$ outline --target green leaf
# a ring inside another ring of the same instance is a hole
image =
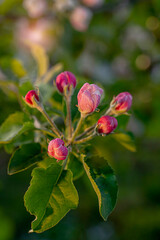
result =
[[[84,154],[82,158],[82,159],[85,171],[93,187],[93,188],[97,195],[99,204],[99,209],[100,213],[104,220],[107,220],[108,216],[113,210],[115,206],[117,197],[117,193],[118,189],[116,178],[111,168],[103,158],[98,158],[100,157],[94,158],[88,158],[85,162],[84,159]]]
[[[5,151],[9,154],[12,154],[15,149],[20,146],[26,144],[34,142],[34,131],[30,132],[32,131],[27,131],[29,132],[25,132],[19,136],[15,137],[10,143],[6,143],[4,146]]]
[[[62,71],[63,65],[60,63],[59,63],[55,65],[50,69],[48,70],[44,77],[42,81],[44,82],[42,83],[46,83],[45,84],[49,82],[54,76],[55,75],[59,72]]]
[[[9,142],[15,137],[21,134],[26,131],[31,130],[29,129],[34,129],[34,125],[33,122],[29,121],[28,117],[23,113],[21,112],[17,112],[15,113],[10,115],[3,123],[0,128],[0,144],[8,143]]]
[[[78,203],[78,195],[76,190],[72,182],[72,172],[69,170],[64,170],[62,173],[62,167],[56,162],[45,169],[43,168],[35,168],[32,173],[32,178],[30,186],[24,197],[25,205],[28,211],[32,214],[36,216],[35,220],[32,223],[32,228],[31,232],[34,231],[39,233],[44,231],[54,226],[66,215],[69,210],[77,207]]]
[[[135,144],[133,140],[129,134],[120,133],[116,133],[111,135],[112,137],[113,138],[117,141],[123,146],[127,149],[132,152],[136,152],[136,148]]]
[[[54,87],[51,87],[49,84],[41,83],[39,84],[38,85],[38,89],[39,87],[40,94],[42,97],[43,103],[47,102],[52,96],[54,91]]]
[[[23,65],[22,65],[21,61],[17,59],[13,59],[11,63],[12,70],[15,74],[17,76],[20,78],[21,78],[27,75],[27,74],[26,70],[25,70]]]
[[[38,77],[42,77],[47,72],[49,64],[48,56],[47,55],[44,48],[40,45],[34,43],[28,42],[27,43],[27,44],[30,48],[31,49],[31,53],[37,63],[38,67]]]
[[[71,153],[69,155],[69,161],[68,168],[72,171],[73,175],[73,180],[76,180],[82,176],[84,172],[84,170],[82,162]]]
[[[19,86],[19,95],[23,96],[24,98],[27,93],[29,91],[33,89],[34,89],[34,87],[30,81],[28,81],[21,83]]]
[[[5,1],[0,1],[0,14],[4,15],[9,11],[12,9],[13,10],[16,5],[21,4],[21,0],[3,0]]]
[[[8,167],[8,174],[12,175],[13,174],[17,173],[21,171],[23,171],[36,163],[42,160],[42,158],[41,145],[38,143],[28,143],[30,144],[25,144],[21,146],[18,150],[15,151],[10,160]]]

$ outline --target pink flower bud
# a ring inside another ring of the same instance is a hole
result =
[[[117,113],[123,113],[127,112],[130,108],[132,104],[132,95],[128,92],[123,92],[119,94],[118,94],[113,101],[112,104],[116,103],[115,107],[114,108]]]
[[[97,129],[99,133],[109,134],[109,133],[113,132],[113,131],[118,125],[117,119],[113,117],[109,116],[102,116],[98,121],[98,125]]]
[[[94,84],[85,83],[80,90],[77,97],[78,101],[78,107],[80,112],[83,113],[88,114],[94,112],[95,110],[98,106],[100,102],[101,96],[103,93],[103,89]]]
[[[64,146],[64,141],[61,139],[57,138],[55,139],[54,139],[49,142],[48,149],[48,154],[49,156],[54,158],[58,160],[65,160],[68,154],[68,150],[67,147]]]
[[[39,96],[38,96],[36,91],[35,90],[31,90],[26,94],[25,99],[25,100],[27,104],[32,106],[32,108],[34,104],[33,103],[33,95],[38,102],[39,100]]]
[[[68,91],[70,91],[70,86],[72,85],[73,88],[77,87],[76,86],[76,78],[73,73],[69,72],[70,71],[67,71],[63,72],[57,76],[56,81],[56,85],[58,89],[61,93],[64,93],[64,89],[67,85],[68,87]]]

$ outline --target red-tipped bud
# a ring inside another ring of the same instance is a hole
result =
[[[123,92],[119,94],[113,99],[112,104],[117,104],[114,107],[115,112],[118,113],[124,113],[128,111],[131,107],[132,103],[132,95],[128,92]]]
[[[26,94],[25,99],[26,103],[32,107],[34,107],[33,97],[34,98],[39,102],[39,97],[36,91],[35,90],[31,90]]]
[[[67,147],[64,146],[64,141],[61,139],[57,138],[55,139],[54,139],[49,142],[48,149],[48,154],[49,156],[54,158],[58,160],[58,161],[63,160],[65,160],[68,154],[68,150]]]
[[[103,93],[103,89],[94,84],[85,83],[80,90],[77,97],[78,101],[78,107],[80,112],[86,114],[93,113],[98,106],[100,102],[101,96]]]
[[[57,88],[61,93],[65,93],[65,89],[69,92],[71,91],[71,87],[73,90],[76,86],[76,78],[73,73],[69,72],[70,71],[67,71],[63,72],[57,76],[56,80],[56,84]]]
[[[113,117],[109,116],[102,116],[98,121],[97,126],[98,124],[97,129],[97,130],[99,133],[106,134],[111,134],[109,133],[113,132],[114,128],[115,130],[118,125],[117,119]]]

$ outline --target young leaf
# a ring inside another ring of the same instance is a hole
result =
[[[34,128],[33,122],[29,121],[28,117],[22,112],[17,112],[15,113],[10,115],[3,123],[0,128],[0,144],[8,143],[9,142],[15,137],[23,133],[24,132]]]
[[[17,76],[20,78],[21,78],[27,75],[27,74],[26,70],[25,70],[23,65],[22,65],[21,61],[17,59],[13,59],[11,63],[12,70],[15,74]]]
[[[42,77],[47,72],[49,63],[48,57],[44,49],[41,45],[35,44],[36,43],[27,42],[26,44],[30,47],[32,55],[37,63],[38,67],[38,77]]]
[[[79,178],[83,175],[84,171],[83,165],[80,160],[75,157],[71,152],[69,155],[69,161],[68,168],[72,171],[73,175],[73,180],[77,180]]]
[[[63,65],[60,63],[58,63],[55,65],[50,69],[48,71],[45,75],[42,82],[46,84],[47,83],[51,80],[54,76],[55,75],[59,72],[62,71]]]
[[[26,169],[33,165],[37,162],[41,161],[42,160],[41,145],[38,143],[28,143],[30,144],[25,144],[23,145],[17,150],[15,152],[12,156],[9,163],[8,168],[8,174],[12,175],[13,174],[17,173]]]
[[[112,137],[117,141],[123,146],[127,149],[132,152],[136,152],[136,147],[133,140],[129,134],[119,133],[115,133],[117,134],[112,134]]]
[[[108,220],[107,219],[109,215],[113,210],[115,206],[117,197],[117,193],[118,189],[116,178],[111,168],[103,158],[98,158],[100,157],[94,158],[88,158],[85,162],[84,159],[84,154],[82,158],[82,159],[85,171],[93,187],[93,188],[97,195],[99,203],[99,209],[100,213],[104,220]]]
[[[43,168],[37,168],[33,170],[31,184],[29,188],[24,197],[25,205],[28,211],[32,214],[36,216],[35,220],[32,223],[32,230],[39,233],[44,231],[54,226],[66,215],[69,210],[77,207],[78,203],[78,195],[76,190],[72,182],[72,174],[70,170],[64,170],[62,173],[62,167],[56,162],[45,169]]]

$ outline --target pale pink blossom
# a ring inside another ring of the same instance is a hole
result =
[[[90,21],[92,17],[92,13],[88,8],[81,6],[79,6],[75,8],[72,12],[70,16],[70,21],[73,27],[74,28],[78,31],[83,32],[85,32],[88,28]]]
[[[78,106],[79,110],[81,113],[88,114],[94,112],[95,110],[98,106],[100,102],[102,94],[103,94],[103,89],[94,84],[85,83],[80,90],[77,97],[78,101]]]
[[[27,10],[28,14],[31,18],[37,18],[45,14],[47,10],[47,1],[45,0],[24,0],[23,5],[26,10]]]
[[[48,19],[40,18],[42,19],[34,20],[31,21],[31,20],[24,18],[18,20],[15,31],[15,40],[18,47],[22,47],[22,48],[26,47],[26,42],[29,42],[41,45],[41,46],[47,50],[50,50],[55,43],[55,41],[51,34],[51,30],[53,29],[53,25],[51,21]]]

